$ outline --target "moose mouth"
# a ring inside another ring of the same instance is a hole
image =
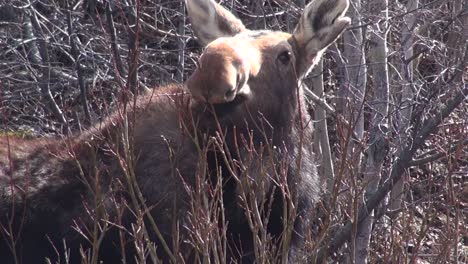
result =
[[[245,94],[237,94],[232,101],[228,102],[213,104],[212,105],[214,108],[214,110],[219,119],[233,112],[237,109],[237,107],[241,105],[248,100],[248,96]]]
[[[236,94],[233,100],[226,102],[217,103],[213,103],[213,106],[218,107],[234,107],[239,105],[247,101],[248,99],[248,95],[241,93],[237,93],[239,94]]]
[[[226,104],[239,105],[245,102],[248,98],[248,94],[240,93],[239,93],[235,96],[234,100]]]

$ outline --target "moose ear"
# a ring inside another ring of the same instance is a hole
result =
[[[336,40],[350,23],[350,18],[344,17],[344,13],[347,11],[349,4],[348,0],[314,0],[306,6],[297,26],[294,31],[293,35],[300,53],[297,69],[299,76],[303,76],[318,62],[323,51]]]
[[[233,36],[243,31],[247,31],[242,22],[226,9],[212,0],[185,0],[188,13],[192,23],[192,27],[196,35],[203,45],[207,45],[214,40],[220,37]]]

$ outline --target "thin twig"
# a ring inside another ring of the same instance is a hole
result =
[[[376,208],[386,196],[393,187],[401,178],[404,172],[410,165],[411,158],[418,149],[422,147],[427,138],[436,131],[441,122],[453,112],[463,101],[467,99],[468,93],[468,85],[465,85],[465,87],[461,88],[451,100],[447,102],[446,106],[442,107],[439,114],[428,120],[423,124],[422,128],[416,136],[412,144],[408,145],[401,153],[392,167],[390,176],[375,193],[369,196],[359,207],[358,216],[357,220],[359,225],[365,219],[369,216],[370,212]],[[349,219],[345,225],[336,232],[328,246],[319,249],[315,259],[315,263],[323,263],[330,254],[337,251],[341,246],[351,238],[351,235],[353,224]]]

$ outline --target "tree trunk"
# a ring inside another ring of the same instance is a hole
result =
[[[325,109],[322,107],[317,105],[314,114],[314,118],[317,123],[315,125],[314,140],[316,148],[316,153],[320,161],[318,169],[319,171],[319,175],[324,175],[323,179],[327,181],[326,182],[327,190],[332,190],[334,183],[334,174],[333,159],[331,154],[331,150],[327,126],[326,113]],[[319,98],[323,99],[324,94],[323,77],[323,61],[321,60],[313,70],[311,75],[315,77],[313,77],[311,82],[313,91]]]
[[[367,72],[366,59],[364,51],[364,35],[363,28],[359,26],[362,24],[361,0],[351,0],[350,6],[347,15],[353,19],[350,28],[343,33],[343,58],[345,67],[343,67],[343,80],[340,87],[336,108],[338,112],[343,115],[344,119],[348,121],[349,125],[338,123],[338,131],[344,132],[340,137],[341,141],[340,145],[347,158],[341,162],[347,162],[344,166],[345,170],[339,172],[345,175],[356,185],[356,180],[360,172],[362,158],[361,151],[357,147],[353,140],[353,133],[356,137],[355,140],[362,141],[364,133],[364,124],[363,105],[364,97],[367,81]],[[350,250],[350,259],[354,259],[354,250]],[[350,248],[355,248],[354,243],[356,241],[351,241]],[[358,204],[355,199],[352,204]]]
[[[400,107],[401,111],[398,111],[399,115],[396,121],[398,125],[398,133],[397,137],[399,141],[397,152],[398,157],[408,141],[408,130],[410,127],[410,121],[412,113],[412,105],[414,86],[414,82],[413,78],[414,74],[414,67],[413,60],[407,61],[413,57],[413,45],[414,43],[413,34],[416,24],[417,13],[413,12],[410,12],[403,18],[405,22],[402,29],[402,47],[403,61],[402,68],[403,84],[401,88],[401,96]],[[403,175],[402,179],[397,182],[391,193],[390,206],[390,210],[395,210],[400,209],[404,190],[404,185],[407,175]],[[415,0],[413,1],[408,1],[406,9],[407,12],[417,9],[419,4],[419,0]]]
[[[364,46],[363,29],[359,26],[362,24],[361,9],[361,0],[352,0],[348,13],[348,16],[352,18],[351,29],[346,30],[343,34],[343,58],[345,67],[343,67],[343,78],[338,95],[338,99],[336,105],[337,112],[343,115],[344,119],[348,121],[349,126],[345,124],[338,123],[338,131],[342,131],[343,135],[340,136],[341,142],[341,147],[346,153],[347,170],[342,172],[349,177],[356,178],[359,173],[362,158],[360,149],[356,148],[358,144],[354,144],[352,138],[357,137],[353,140],[361,141],[364,133],[364,128],[363,103],[366,85],[366,77],[367,73]]]
[[[378,16],[383,22],[371,26],[369,57],[369,63],[374,82],[373,88],[374,94],[373,100],[368,103],[371,110],[370,131],[366,166],[364,172],[364,184],[366,184],[365,193],[366,197],[370,196],[378,190],[379,182],[381,177],[382,165],[388,151],[388,141],[386,137],[388,129],[389,89],[389,82],[387,60],[387,40],[388,0],[377,0],[372,2],[370,8],[371,14],[378,14]],[[368,262],[368,251],[371,235],[372,227],[374,223],[374,213],[373,212],[358,226],[355,244],[355,263],[359,264]]]

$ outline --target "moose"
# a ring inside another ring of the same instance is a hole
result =
[[[337,39],[351,21],[344,15],[349,5],[348,0],[314,0],[307,5],[293,33],[248,30],[240,20],[214,0],[186,0],[186,6],[196,37],[205,47],[194,72],[183,85],[175,84],[160,87],[137,98],[136,103],[122,107],[103,121],[76,135],[59,139],[21,139],[10,136],[0,136],[0,256],[2,263],[42,263],[48,260],[52,262],[79,263],[85,258],[94,263],[146,262],[179,263],[215,262],[220,263],[240,262],[244,263],[263,262],[267,257],[280,262],[296,263],[306,258],[306,240],[310,233],[312,209],[320,193],[320,186],[312,149],[312,123],[303,96],[301,81],[321,57],[325,49]]]

